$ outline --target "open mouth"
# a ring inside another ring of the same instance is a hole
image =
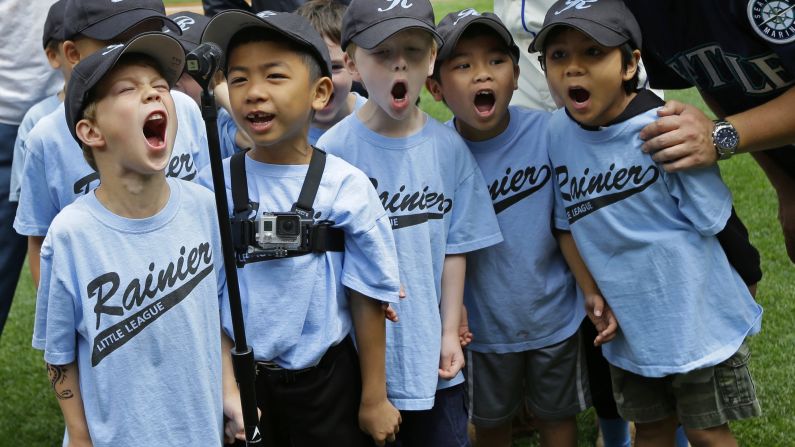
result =
[[[150,113],[145,121],[142,129],[145,138],[150,147],[157,149],[165,147],[165,138],[167,126],[167,120],[166,116],[163,112],[158,111]]]
[[[490,113],[494,108],[496,99],[493,91],[489,90],[481,90],[476,93],[474,100],[474,104],[476,109],[480,114],[484,115]]]
[[[259,111],[253,111],[246,115],[246,119],[251,123],[252,127],[256,129],[268,126],[272,121],[275,115]]]
[[[396,102],[402,102],[407,100],[407,87],[406,83],[402,81],[397,81],[393,86],[391,90],[391,94],[393,98]]]
[[[573,87],[569,89],[569,96],[575,103],[580,104],[585,103],[590,97],[590,92],[584,88],[578,87]]]

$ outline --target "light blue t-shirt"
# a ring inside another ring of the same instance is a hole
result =
[[[54,111],[40,120],[29,134],[26,143],[27,153],[21,181],[22,186],[14,228],[19,234],[27,236],[43,236],[57,213],[80,196],[85,195],[99,184],[99,174],[90,167],[83,157],[82,150],[71,134],[66,121],[64,107],[62,102]],[[200,169],[209,164],[206,130],[198,106],[189,96],[177,91],[172,92],[179,124],[171,159],[166,169],[166,176],[188,180],[194,179]]]
[[[223,422],[219,302],[226,294],[218,224],[212,195],[198,185],[169,178],[170,196],[164,208],[152,217],[141,219],[124,218],[110,212],[97,199],[93,192],[78,199],[56,216],[44,241],[41,252],[41,281],[38,291],[32,347],[44,351],[45,361],[56,366],[77,361],[81,396],[93,446],[132,446],[220,445]]]
[[[442,333],[440,311],[441,277],[445,255],[464,254],[499,243],[502,239],[483,177],[466,145],[456,132],[426,115],[426,123],[420,131],[404,138],[385,137],[367,128],[354,113],[345,118],[327,132],[318,142],[318,146],[338,155],[365,172],[376,189],[382,205],[388,213],[397,246],[400,278],[407,297],[395,305],[400,321],[387,326],[387,387],[389,398],[399,410],[427,410],[433,406],[436,389],[455,385],[463,381],[462,374],[446,382],[438,377]]]
[[[15,141],[11,169],[9,201],[13,202],[17,202],[20,196],[22,172],[27,151],[25,145],[25,141],[29,133],[39,120],[56,109],[61,102],[57,94],[48,97],[44,99],[30,108],[23,118],[18,130],[17,137]]]
[[[762,309],[752,298],[747,287],[728,261],[715,235],[724,228],[731,211],[732,200],[716,166],[668,174],[641,150],[640,129],[657,118],[655,109],[595,132],[582,129],[561,110],[554,113],[549,125],[551,162],[556,169],[558,190],[555,224],[560,229],[570,229],[580,253],[603,295],[615,313],[619,324],[617,337],[603,347],[604,357],[615,366],[648,377],[660,377],[715,365],[735,353],[745,338],[760,331]]]
[[[500,353],[519,352],[542,348],[561,342],[576,333],[585,315],[584,304],[553,233],[552,222],[554,200],[553,173],[547,152],[546,126],[550,113],[510,106],[510,123],[500,135],[485,141],[465,141],[484,175],[504,240],[500,244],[468,254],[465,298],[470,328],[474,336],[468,348],[477,352]]]
[[[285,369],[301,369],[317,365],[328,348],[339,343],[351,332],[352,324],[346,287],[377,300],[394,303],[398,299],[399,285],[394,242],[387,217],[366,177],[361,172],[337,157],[328,156],[313,208],[316,220],[331,220],[345,232],[345,251],[310,254],[288,258],[250,263],[238,270],[241,297],[248,343],[252,346],[256,360],[274,361]],[[309,165],[277,165],[258,162],[246,155],[245,164],[250,202],[255,202],[256,216],[260,217],[263,212],[288,212],[297,199]],[[233,206],[230,178],[230,158],[223,162],[230,216]],[[231,337],[232,323],[228,305],[222,302],[222,325]],[[199,183],[212,189],[212,173],[208,166],[199,174]]]
[[[328,129],[319,128],[310,126],[308,136],[308,140],[309,144],[314,146],[320,138]],[[351,91],[351,94],[355,95],[356,99],[353,109],[351,113],[355,113],[366,103],[367,99],[356,92]]]
[[[229,113],[223,108],[219,108],[217,114],[217,124],[221,154],[221,158],[224,159],[229,157],[243,149],[238,147],[236,143],[237,124]]]

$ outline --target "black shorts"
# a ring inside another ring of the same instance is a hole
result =
[[[374,446],[372,439],[359,429],[358,416],[361,393],[361,379],[358,356],[350,337],[346,337],[343,341],[329,349],[316,367],[298,372],[267,369],[258,363],[256,387],[258,406],[262,413],[259,426],[264,440],[264,445],[268,447],[295,446]],[[236,446],[244,447],[245,443],[237,442]]]

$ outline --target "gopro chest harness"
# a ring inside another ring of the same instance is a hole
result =
[[[331,227],[335,222],[327,220],[314,221],[314,211],[312,207],[320,184],[326,161],[326,152],[313,147],[313,151],[308,168],[298,199],[293,205],[290,212],[272,213],[263,213],[260,218],[255,218],[255,211],[249,200],[247,178],[245,168],[245,151],[234,154],[230,161],[230,178],[234,212],[231,222],[232,236],[235,248],[236,262],[239,268],[247,263],[256,262],[330,251],[344,251],[344,233],[341,229]]]

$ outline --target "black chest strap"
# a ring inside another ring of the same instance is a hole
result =
[[[232,234],[236,250],[239,255],[246,253],[248,246],[253,245],[256,240],[256,234],[255,211],[249,200],[245,164],[246,150],[233,154],[230,160],[230,178],[233,203]],[[326,160],[326,152],[314,147],[307,171],[298,199],[293,205],[291,211],[306,219],[314,219],[314,214],[313,204],[318,191]],[[344,251],[344,233],[341,229],[331,227],[334,222],[320,221],[312,226],[309,233],[309,252]],[[308,254],[306,253],[292,253],[286,257]]]

